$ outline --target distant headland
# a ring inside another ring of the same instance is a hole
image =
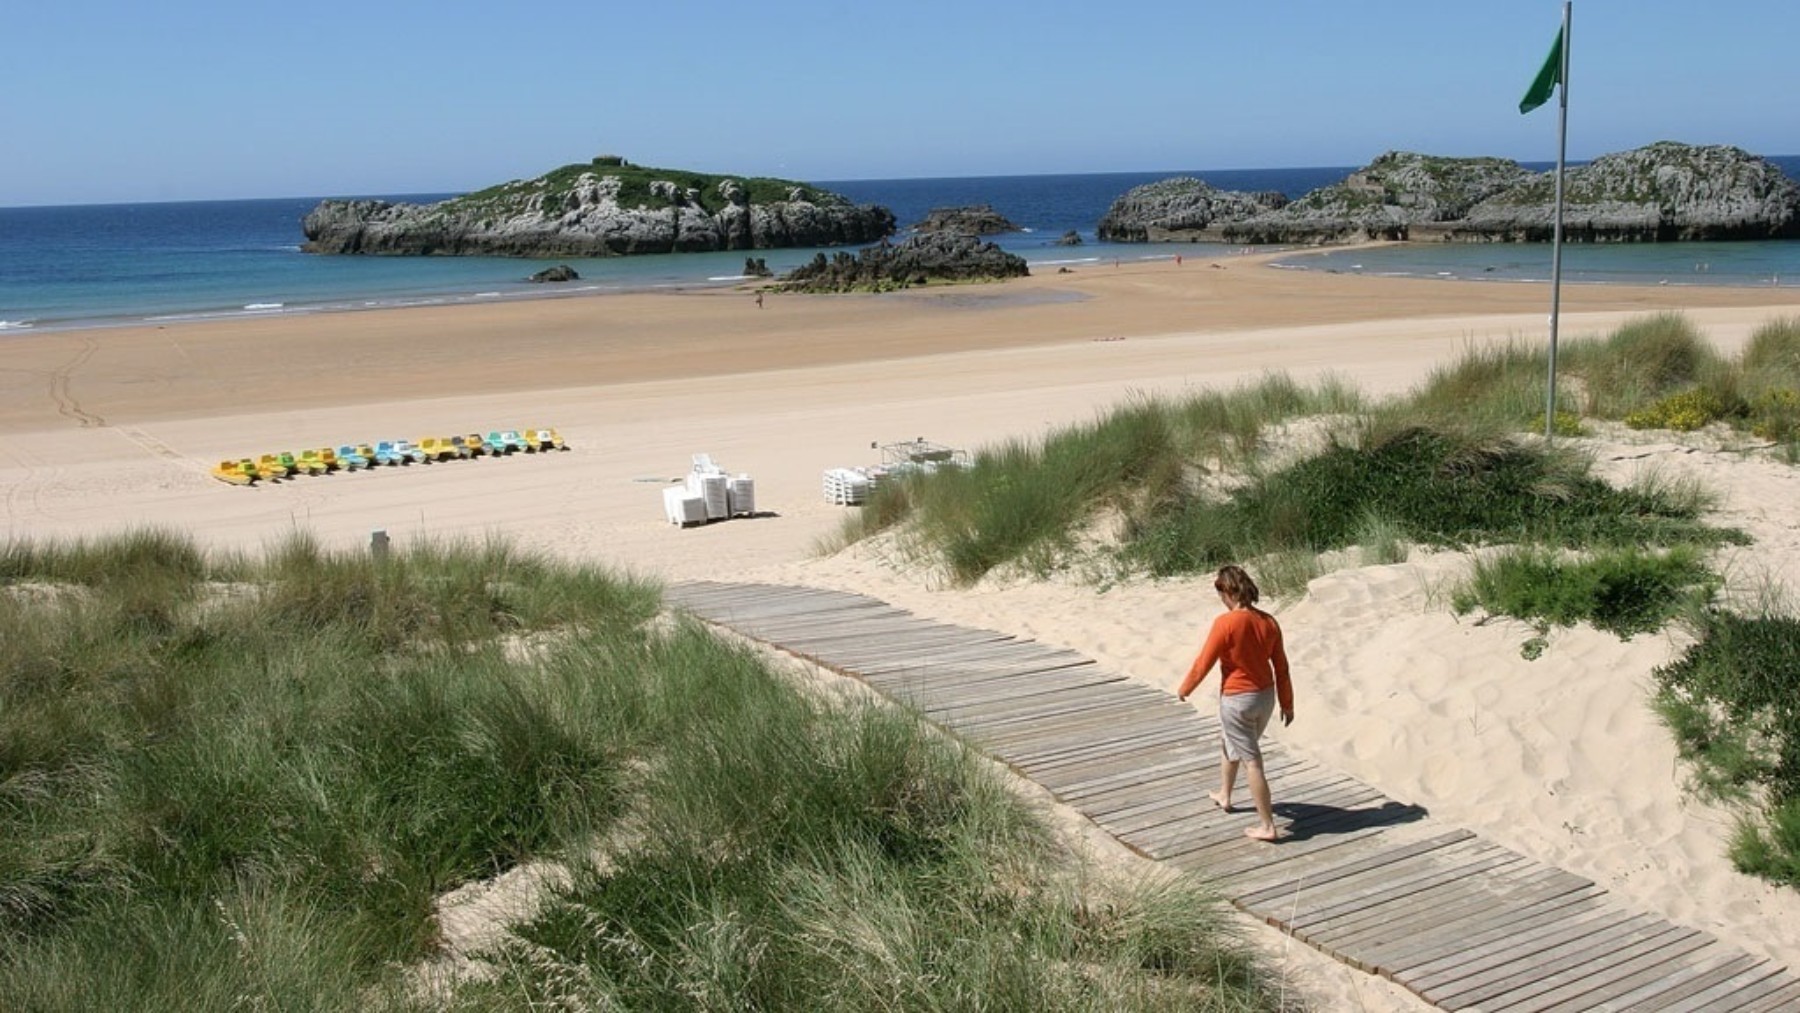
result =
[[[1220,191],[1195,178],[1178,177],[1137,187],[1115,201],[1098,225],[1099,239],[1117,242],[1217,242],[1249,244],[1328,244],[1375,240],[1470,242],[1548,241],[1553,237],[1554,173],[1535,172],[1499,158],[1450,158],[1390,151],[1337,184],[1315,190],[1289,203],[1281,194]],[[1800,238],[1800,186],[1771,162],[1733,147],[1660,142],[1568,169],[1564,180],[1564,236],[1567,241],[1601,243]]]
[[[642,167],[606,154],[587,163],[568,165],[531,180],[518,180],[432,204],[411,204],[372,200],[325,200],[302,219],[305,252],[337,254],[517,256],[548,258],[854,245],[877,241],[895,232],[895,216],[884,207],[855,204],[843,196],[799,182]]]

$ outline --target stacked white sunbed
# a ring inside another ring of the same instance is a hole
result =
[[[693,458],[693,467],[686,477],[683,485],[666,487],[664,491],[665,512],[670,523],[680,526],[705,523],[754,513],[754,482],[748,474],[729,475],[706,454],[695,454]]]
[[[826,502],[838,505],[859,505],[865,503],[878,481],[879,473],[871,469],[844,467],[826,469],[823,476],[823,491]]]

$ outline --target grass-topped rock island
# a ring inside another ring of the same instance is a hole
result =
[[[843,196],[804,183],[761,177],[744,177],[636,166],[617,156],[597,156],[591,163],[566,165],[534,179],[513,181],[432,204],[395,203],[378,200],[325,200],[303,219],[306,252],[328,254],[475,255],[551,258],[847,245],[873,242],[893,233],[896,219],[885,207],[855,204]]]

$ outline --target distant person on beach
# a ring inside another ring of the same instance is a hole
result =
[[[764,293],[759,290],[756,294],[755,303],[760,310],[764,305]]]
[[[1278,705],[1284,727],[1293,721],[1293,693],[1281,629],[1274,617],[1254,606],[1261,594],[1251,577],[1240,566],[1228,565],[1220,569],[1213,585],[1227,611],[1214,619],[1209,634],[1176,693],[1183,702],[1198,687],[1216,663],[1221,669],[1220,725],[1221,729],[1221,787],[1208,795],[1224,812],[1232,812],[1232,797],[1239,765],[1243,765],[1259,824],[1244,831],[1252,839],[1273,842],[1278,836],[1273,817],[1272,802],[1260,749],[1261,737]]]

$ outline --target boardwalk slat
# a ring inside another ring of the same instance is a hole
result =
[[[1425,992],[1426,997],[1454,1006],[1489,1004],[1521,1013],[1533,1013],[1579,997],[1584,991],[1600,988],[1618,976],[1629,976],[1645,958],[1667,960],[1708,944],[1712,940],[1695,930],[1679,928],[1647,918],[1642,926],[1624,934],[1613,935],[1596,944],[1510,970],[1509,974],[1479,985]]]
[[[1393,979],[1424,994],[1456,990],[1460,987],[1480,986],[1535,967],[1537,963],[1523,960],[1543,953],[1588,952],[1616,935],[1654,924],[1656,920],[1647,915],[1635,914],[1615,907],[1607,906],[1581,912],[1575,917],[1562,922],[1542,925],[1530,933],[1508,935],[1461,955],[1462,959],[1429,970],[1407,971],[1395,974]]]
[[[1741,1006],[1755,999],[1784,987],[1787,976],[1783,970],[1767,963],[1750,968],[1668,1005],[1653,1008],[1659,1013],[1698,1013],[1720,1009],[1729,1006]]]
[[[1617,913],[1599,903],[1602,894],[1598,887],[1588,886],[1565,893],[1555,893],[1515,908],[1489,908],[1457,923],[1456,934],[1430,938],[1404,938],[1385,941],[1371,940],[1355,959],[1358,966],[1377,974],[1406,984],[1427,965],[1476,972],[1479,963],[1493,953],[1495,948],[1521,935],[1550,930],[1577,919],[1596,923],[1602,917],[1616,920]],[[1530,953],[1509,953],[1495,962],[1528,958]]]
[[[1639,1010],[1661,1008],[1738,974],[1766,961],[1741,953],[1730,954],[1721,952],[1710,956],[1707,960],[1690,964],[1646,983],[1631,991],[1610,998],[1594,1006],[1596,1013],[1628,1013]]]
[[[1567,884],[1566,877],[1557,870],[1526,861],[1532,868],[1522,871],[1520,866],[1509,867],[1495,875],[1468,881],[1465,895],[1364,925],[1337,926],[1322,935],[1322,940],[1343,950],[1373,955],[1392,940],[1426,938],[1434,934],[1464,934],[1496,909],[1496,899],[1505,891],[1504,908],[1517,909],[1572,892],[1576,888]]]

